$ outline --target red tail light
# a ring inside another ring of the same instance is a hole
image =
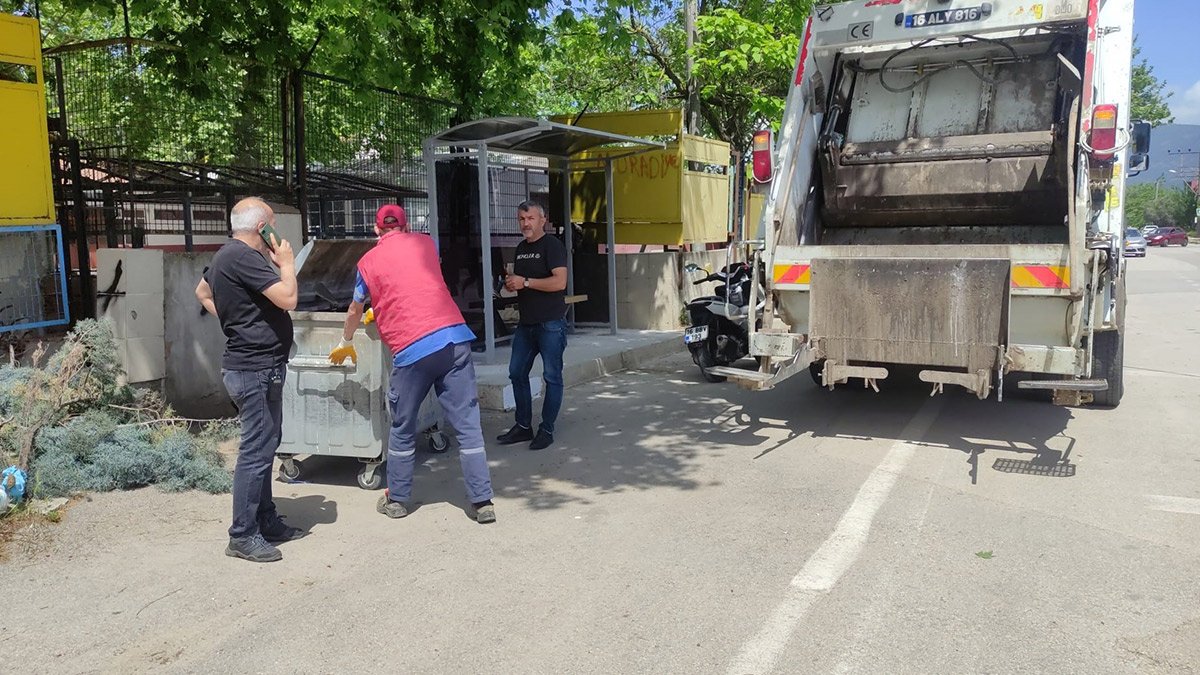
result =
[[[753,137],[752,156],[754,179],[760,183],[770,182],[773,172],[773,160],[772,156],[773,140],[773,132],[769,129],[756,132]]]
[[[1095,106],[1093,110],[1089,144],[1092,148],[1094,157],[1099,160],[1108,160],[1113,158],[1115,149],[1117,145],[1117,129],[1118,107],[1113,104]]]

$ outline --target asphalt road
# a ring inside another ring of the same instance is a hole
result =
[[[887,381],[881,395],[858,390],[821,391],[801,376],[766,394],[704,383],[684,356],[569,390],[556,446],[543,452],[491,447],[499,523],[480,527],[465,516],[457,458],[450,454],[424,460],[416,482],[420,507],[407,519],[393,522],[374,512],[375,495],[355,488],[353,462],[305,460],[306,484],[276,485],[279,509],[312,535],[284,546],[283,562],[259,566],[223,556],[229,497],[143,491],[102,495],[73,507],[47,540],[0,565],[0,669],[33,672],[360,672],[475,673],[1200,672],[1200,456],[1193,429],[1200,415],[1200,249],[1153,250],[1147,259],[1130,261],[1126,396],[1118,410],[1055,407],[1037,400],[979,401],[957,390],[931,399],[924,385]],[[503,430],[507,419],[487,419],[489,434]],[[1059,466],[1058,475],[1037,475],[1046,462]]]

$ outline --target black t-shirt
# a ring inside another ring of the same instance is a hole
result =
[[[567,268],[567,255],[564,245],[554,236],[547,234],[532,243],[523,240],[517,245],[514,266],[514,274],[531,279],[542,279],[551,277],[553,268]],[[532,288],[525,288],[518,291],[518,304],[521,324],[528,325],[563,319],[566,313],[565,291],[547,292],[536,290]]]
[[[262,253],[236,238],[219,250],[204,273],[204,278],[212,289],[214,304],[227,341],[222,366],[229,370],[263,370],[286,363],[292,346],[293,332],[291,317],[263,295],[263,291],[280,281],[280,277]]]

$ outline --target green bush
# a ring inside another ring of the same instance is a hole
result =
[[[170,491],[198,489],[210,492],[228,492],[232,483],[215,446],[236,433],[236,423],[226,420],[204,424],[198,433],[192,433],[190,422],[174,419],[173,413],[153,392],[138,392],[121,383],[121,370],[110,325],[104,322],[81,321],[60,350],[44,367],[26,367],[0,366],[0,462],[28,466],[36,496],[64,496],[77,491],[105,491],[155,485]]]

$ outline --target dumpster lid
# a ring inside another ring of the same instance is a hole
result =
[[[377,243],[374,239],[362,240],[312,240],[303,247],[296,258],[296,267],[298,294],[297,311],[320,312],[345,312],[352,301],[356,277],[357,261]]]

